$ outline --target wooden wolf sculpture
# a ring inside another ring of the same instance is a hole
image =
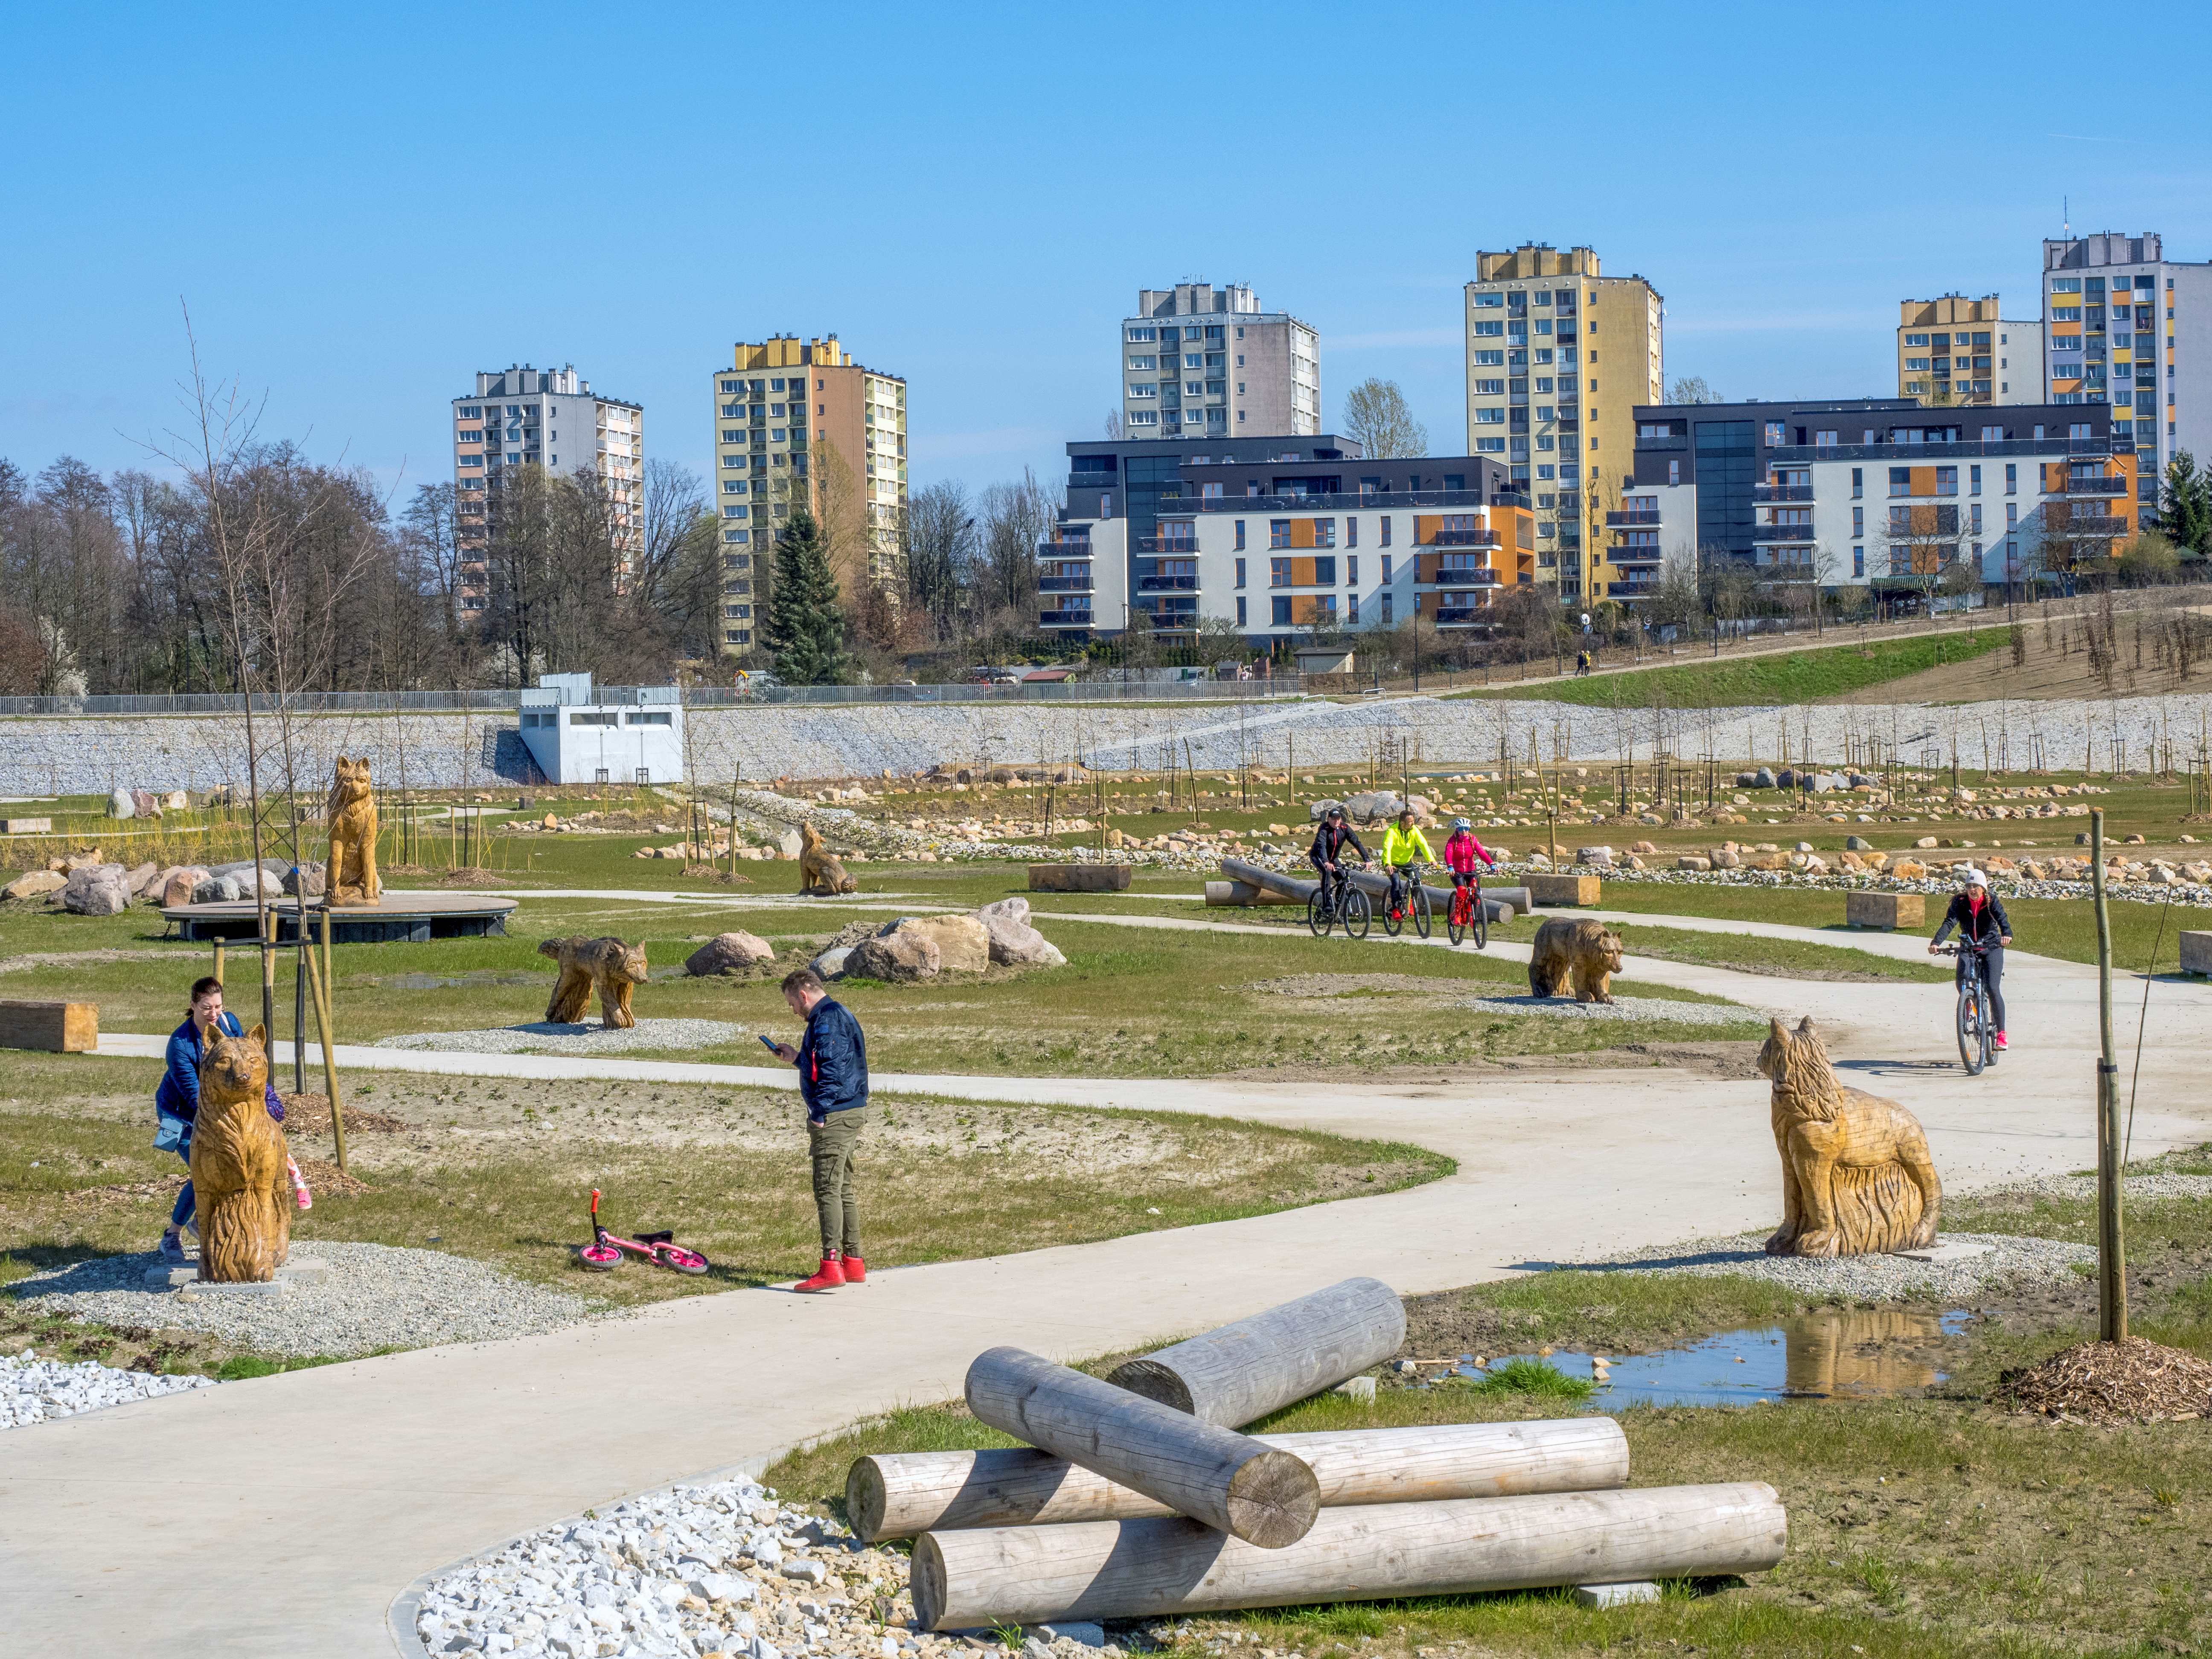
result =
[[[858,881],[846,872],[840,860],[830,851],[823,838],[811,822],[801,824],[801,846],[799,854],[800,893],[822,896],[857,892]]]
[[[1922,1127],[1905,1107],[1840,1084],[1809,1015],[1792,1031],[1775,1018],[1757,1060],[1759,1072],[1772,1079],[1771,1121],[1784,1173],[1784,1221],[1765,1246],[1768,1254],[1829,1257],[1922,1248],[1936,1242],[1940,1216],[1941,1188]]]
[[[380,901],[380,884],[376,867],[377,811],[367,757],[352,762],[341,755],[336,760],[335,776],[326,801],[329,846],[325,884],[326,902],[332,907],[375,906]]]
[[[597,991],[605,1027],[626,1030],[636,1024],[631,1007],[632,987],[647,981],[648,971],[645,945],[629,946],[615,936],[590,939],[573,937],[541,941],[538,952],[557,961],[561,971],[544,1016],[548,1023],[578,1024],[593,992]]]
[[[1593,918],[1549,918],[1540,924],[1534,939],[1528,970],[1532,994],[1540,997],[1557,996],[1570,981],[1578,1002],[1611,1003],[1610,977],[1622,969],[1622,947],[1619,935]]]
[[[288,1174],[286,1137],[266,1110],[264,1090],[268,1077],[264,1027],[258,1024],[243,1038],[230,1038],[211,1025],[207,1032],[199,1074],[200,1101],[191,1134],[190,1166],[201,1237],[200,1277],[216,1282],[268,1282],[287,1257],[293,1195]]]

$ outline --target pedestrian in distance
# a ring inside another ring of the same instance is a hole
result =
[[[817,1292],[866,1281],[855,1173],[858,1139],[866,1121],[868,1079],[864,1033],[852,1012],[828,996],[823,982],[810,968],[788,973],[781,984],[787,1005],[806,1024],[798,1048],[782,1042],[772,1045],[778,1057],[797,1066],[802,1099],[806,1106],[813,1190],[817,1210],[821,1249],[818,1272],[793,1287],[800,1292]]]

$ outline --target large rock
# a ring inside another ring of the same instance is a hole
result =
[[[1065,964],[1064,954],[1029,922],[1030,908],[1025,898],[1014,896],[982,906],[974,914],[988,930],[989,961],[1006,966],[1057,966]]]
[[[935,939],[923,933],[902,930],[867,939],[851,948],[843,963],[843,975],[897,982],[909,982],[935,976],[940,970],[940,955]]]
[[[68,854],[57,864],[50,864],[49,868],[57,868],[65,876],[84,868],[96,867],[107,862],[100,848],[94,847]]]
[[[991,962],[991,938],[986,925],[972,915],[943,915],[902,919],[890,930],[889,938],[913,932],[930,940],[937,950],[940,971],[960,973],[982,973]]]
[[[321,896],[325,893],[326,880],[326,865],[314,861],[296,871],[287,870],[283,878],[282,888],[285,894],[298,897],[300,886],[304,884],[307,897]]]
[[[108,800],[107,815],[118,819],[129,820],[136,815],[136,807],[132,793],[130,790],[118,787],[112,791]]]
[[[1343,805],[1342,802],[1332,799],[1317,799],[1310,804],[1310,822],[1317,823],[1322,820],[1330,810]]]
[[[854,946],[838,946],[825,950],[813,958],[810,965],[817,976],[826,981],[842,976]]]
[[[64,908],[76,914],[94,916],[117,915],[127,908],[131,896],[125,867],[119,865],[102,865],[81,869],[69,877],[61,890],[59,902]]]
[[[743,930],[721,933],[705,943],[687,959],[684,969],[690,975],[699,977],[740,973],[775,958],[775,949],[766,941]]]
[[[130,870],[125,878],[130,894],[135,898],[144,896],[148,890],[157,884],[160,877],[160,866],[151,862],[146,862]]]
[[[134,811],[132,815],[138,819],[153,819],[161,817],[161,809],[157,799],[152,793],[143,790],[131,791]]]
[[[237,877],[231,875],[218,875],[211,874],[195,884],[190,900],[194,903],[228,902],[239,901],[245,893]]]
[[[189,810],[191,803],[187,792],[181,790],[173,790],[166,793],[161,799],[161,805],[165,810],[178,811]]]
[[[208,878],[210,873],[202,866],[176,866],[164,872],[159,884],[157,902],[164,908],[181,906],[192,902],[193,893],[199,883]]]
[[[1347,798],[1344,803],[1346,812],[1353,818],[1364,825],[1395,817],[1401,809],[1403,803],[1397,793],[1389,790],[1360,792]]]
[[[57,891],[64,885],[66,878],[58,872],[45,870],[28,872],[0,890],[0,897],[11,901],[26,901]]]

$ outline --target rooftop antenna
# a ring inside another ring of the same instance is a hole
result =
[[[2062,198],[2063,235],[2064,239],[2070,240],[2070,198],[2063,194]]]

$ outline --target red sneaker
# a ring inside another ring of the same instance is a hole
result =
[[[817,1292],[841,1286],[848,1282],[837,1258],[823,1258],[816,1274],[798,1283],[793,1288],[798,1292]]]
[[[848,1253],[840,1257],[839,1267],[846,1284],[859,1284],[866,1282],[866,1263],[860,1256]]]
[[[2008,1046],[2007,1034],[2002,1030],[1995,1034],[1995,1046],[1997,1050],[2003,1051],[2007,1049]]]

